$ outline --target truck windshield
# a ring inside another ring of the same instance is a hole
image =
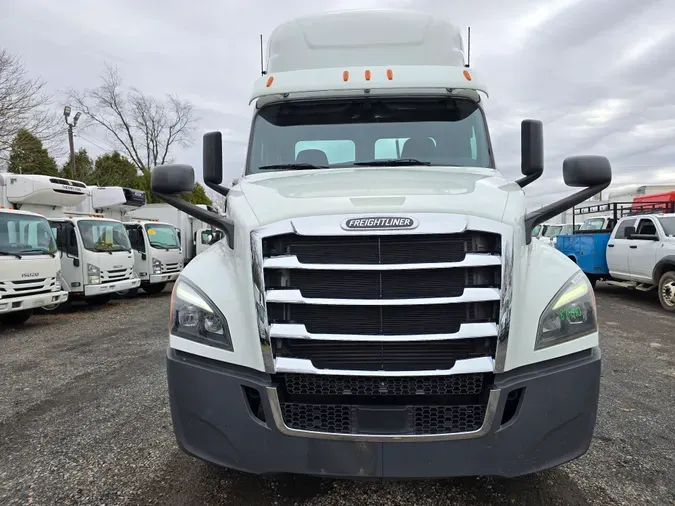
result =
[[[675,216],[668,216],[664,217],[659,217],[658,219],[664,229],[665,233],[668,237],[675,237]]]
[[[266,106],[256,115],[251,132],[251,142],[247,165],[247,174],[278,170],[350,167],[354,166],[415,165],[475,167],[495,168],[483,112],[476,102],[468,99],[445,98],[402,98],[338,99],[319,101],[298,101]]]
[[[38,216],[23,215],[19,213],[3,212],[0,216],[0,254],[25,255],[53,254],[56,250],[55,240],[50,225],[46,219]]]
[[[148,236],[150,245],[155,248],[164,249],[180,249],[180,244],[177,236],[175,227],[170,225],[154,224],[144,224]]]
[[[584,221],[579,230],[599,230],[603,229],[604,223],[605,222],[604,218],[596,218],[592,219],[588,219]]]
[[[114,251],[131,250],[131,247],[127,232],[123,224],[119,222],[103,220],[80,220],[77,223],[82,239],[84,248],[91,251]]]
[[[558,226],[552,225],[554,226],[548,226],[544,234],[545,237],[554,237],[558,235],[562,229],[562,226]]]

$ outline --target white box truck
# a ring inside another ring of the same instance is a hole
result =
[[[206,250],[210,246],[224,237],[223,232],[184,212],[166,204],[146,204],[140,208],[130,211],[127,215],[129,219],[135,219],[156,220],[173,225],[178,231],[178,236],[183,254],[183,261],[184,265],[191,261],[195,256]],[[202,204],[197,207],[213,213],[217,213],[216,207]]]
[[[143,219],[130,218],[132,212],[146,205],[146,193],[137,189],[111,186],[107,187],[89,186],[90,198],[78,206],[78,211],[99,213],[122,222],[127,231],[134,256],[134,269],[140,280],[140,286],[117,292],[120,296],[133,297],[140,287],[149,294],[159,293],[166,287],[167,283],[175,281],[183,267],[183,254],[176,229],[172,224],[149,218]]]
[[[12,325],[21,325],[29,319],[34,310],[46,306],[55,307],[68,299],[68,292],[62,288],[60,260],[57,254],[56,242],[49,224],[45,217],[33,212],[22,210],[23,204],[31,201],[34,195],[25,193],[21,183],[22,177],[18,175],[0,174],[0,323]],[[48,195],[44,195],[42,200],[56,206],[62,205],[67,196],[53,191]],[[56,188],[61,189],[62,185],[52,183],[52,189]]]
[[[190,165],[166,165],[151,170],[152,192],[171,205],[223,231],[226,237],[186,265],[172,293],[167,368],[170,405],[177,442],[188,453],[218,465],[254,473],[284,472],[347,477],[442,477],[466,475],[517,476],[556,466],[581,456],[589,446],[596,421],[601,365],[594,293],[584,273],[564,255],[532,238],[532,229],[609,186],[612,170],[606,157],[578,156],[565,159],[562,174],[568,186],[580,188],[572,195],[528,214],[523,187],[543,175],[542,123],[531,119],[521,122],[522,178],[511,182],[497,172],[483,107],[486,86],[478,71],[465,66],[461,34],[453,25],[426,13],[370,10],[322,14],[296,19],[276,28],[268,41],[267,73],[254,84],[252,98],[256,103],[244,176],[228,191],[222,187],[222,137],[218,131],[204,135],[204,183],[228,199],[225,216],[212,213],[178,198],[194,187],[195,175]]]
[[[41,175],[13,175],[10,179],[14,200],[21,210],[31,211],[43,215],[49,222],[59,250],[63,287],[69,291],[68,302],[81,298],[90,304],[101,304],[107,302],[116,291],[139,287],[140,281],[134,272],[134,261],[128,237],[122,223],[116,220],[106,219],[103,215],[70,211],[88,198],[91,190],[82,182]],[[42,307],[47,310],[56,309],[56,305]]]

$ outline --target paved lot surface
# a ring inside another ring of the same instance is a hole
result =
[[[373,505],[382,506],[500,505],[675,504],[675,316],[665,314],[652,296],[599,285],[597,290],[604,357],[602,396],[594,443],[584,458],[552,471],[513,480],[473,479],[403,482],[349,482],[300,477],[264,478],[214,468],[183,454],[175,446],[168,409],[164,365],[169,293],[116,302],[100,308],[78,307],[66,314],[35,317],[22,329],[0,328],[0,505],[54,504],[271,505]]]

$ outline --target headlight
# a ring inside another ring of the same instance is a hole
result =
[[[88,284],[100,284],[101,281],[100,276],[100,268],[96,266],[91,264],[87,264],[87,268]]]
[[[541,315],[535,345],[535,350],[542,349],[581,337],[597,331],[597,316],[595,296],[589,281],[584,273],[580,271],[570,278],[552,300]]]
[[[153,258],[152,263],[153,270],[153,274],[161,274],[162,272],[162,264],[160,260]]]
[[[225,318],[213,304],[200,290],[184,281],[178,281],[173,289],[171,305],[170,330],[172,334],[187,339],[223,349],[233,351],[233,348],[229,331]]]
[[[55,284],[53,288],[52,287],[52,291],[59,291],[63,290],[64,282],[61,270],[58,270],[55,276]]]

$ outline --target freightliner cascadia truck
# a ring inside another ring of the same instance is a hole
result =
[[[223,231],[225,237],[185,266],[172,293],[167,368],[171,413],[178,444],[189,454],[221,466],[258,474],[285,472],[328,476],[401,478],[476,475],[517,476],[553,467],[581,456],[588,448],[595,427],[601,368],[595,297],[587,278],[574,263],[554,249],[532,238],[533,228],[606,188],[612,179],[609,161],[596,155],[574,156],[563,160],[564,181],[575,190],[570,196],[528,214],[523,187],[543,175],[542,122],[521,121],[521,178],[511,182],[497,171],[483,106],[487,90],[480,73],[466,65],[461,32],[450,23],[422,13],[384,10],[334,12],[300,18],[278,26],[268,40],[266,70],[254,85],[251,100],[255,105],[246,164],[232,188],[222,187],[222,138],[219,132],[206,133],[203,140],[203,178],[206,185],[227,197],[225,214],[210,213],[179,198],[194,187],[195,173],[188,165],[166,165],[152,169],[152,191],[167,203]]]

